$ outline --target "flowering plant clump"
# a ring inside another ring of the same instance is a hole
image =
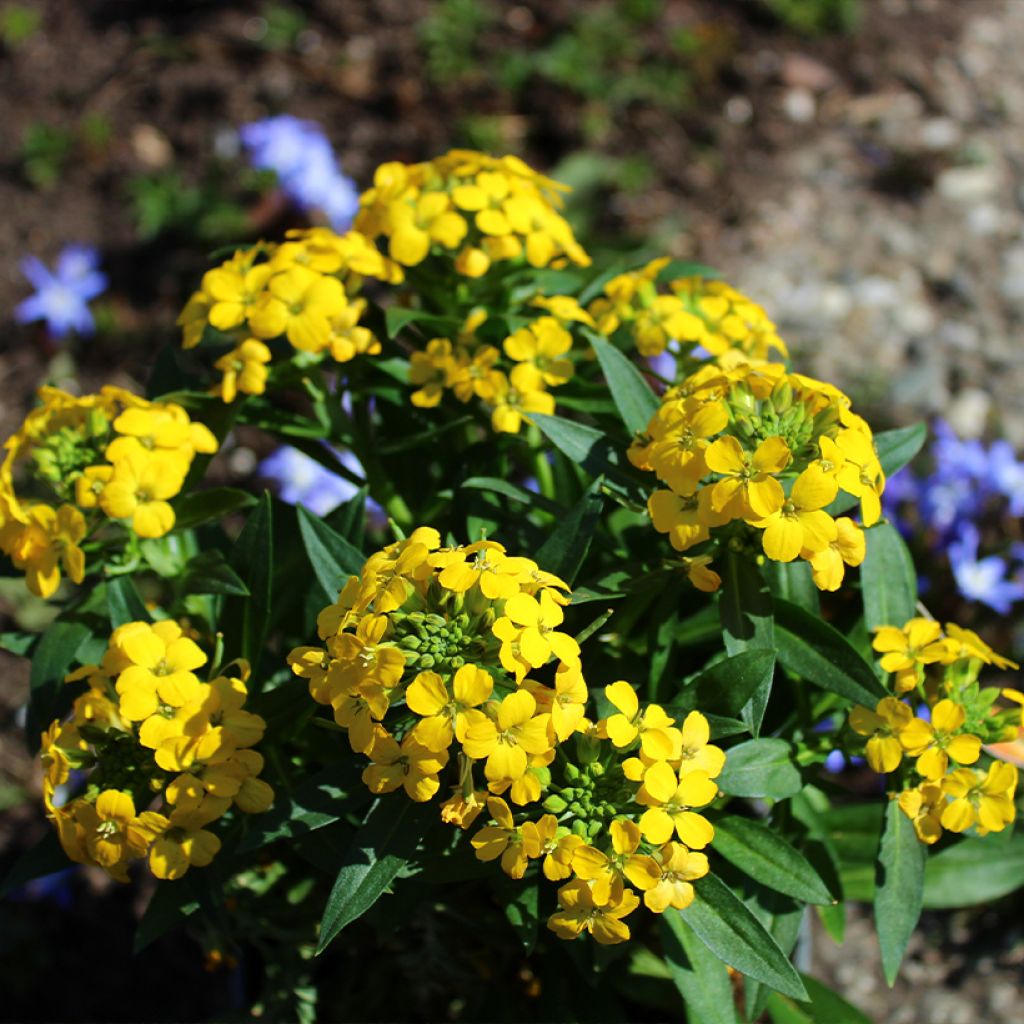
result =
[[[314,226],[242,247],[207,271],[180,316],[182,342],[156,360],[143,398],[112,386],[83,397],[44,387],[0,466],[0,543],[5,569],[54,606],[48,627],[0,634],[2,646],[33,658],[26,736],[41,758],[43,806],[56,831],[13,872],[17,883],[48,871],[59,853],[126,883],[147,865],[159,884],[139,926],[142,944],[185,922],[219,964],[253,950],[266,971],[252,1012],[283,1020],[352,1015],[352,985],[366,980],[389,1019],[407,1017],[412,997],[424,1019],[491,1017],[497,982],[514,1017],[587,1018],[581,990],[623,1011],[725,1021],[857,1013],[792,964],[807,913],[841,942],[847,901],[873,902],[885,975],[892,983],[922,909],[979,904],[1024,885],[1015,815],[1023,693],[984,632],[935,622],[919,600],[912,557],[881,506],[887,482],[923,445],[922,426],[875,432],[838,387],[802,375],[763,308],[698,265],[662,258],[593,265],[560,212],[564,188],[515,159],[457,150],[429,162],[380,166],[349,231]],[[285,184],[303,179],[270,137],[250,133],[259,161],[275,162]],[[316,971],[314,955],[334,956],[341,970]]]
[[[271,805],[274,791],[259,778],[264,758],[252,748],[262,738],[266,724],[261,717],[245,710],[247,663],[225,667],[238,673],[201,682],[195,672],[209,661],[204,651],[171,619],[155,622],[130,622],[115,629],[100,664],[81,667],[66,678],[69,683],[88,682],[88,689],[75,698],[71,719],[53,721],[43,736],[40,750],[44,771],[43,798],[65,853],[74,861],[99,866],[119,881],[126,881],[129,862],[148,856],[149,869],[160,879],[179,879],[191,865],[206,867],[221,848],[221,839],[206,827],[235,808],[246,813],[261,813]],[[71,770],[88,773],[82,792],[58,805],[55,801],[57,790],[68,790]]]

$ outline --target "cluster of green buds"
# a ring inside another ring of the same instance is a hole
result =
[[[614,763],[608,767],[600,759],[578,765],[566,762],[562,768],[563,785],[551,784],[548,795],[542,804],[543,808],[559,817],[560,823],[568,826],[574,834],[586,839],[593,839],[605,831],[631,797],[631,789],[619,765]]]
[[[390,616],[393,641],[405,656],[408,667],[418,671],[429,670],[453,672],[464,665],[491,658],[496,655],[499,644],[487,628],[481,628],[492,624],[482,621],[488,618],[493,622],[493,612],[489,609],[479,616],[472,615],[466,610],[454,611],[454,607],[444,614],[434,611],[393,612]],[[457,599],[448,603],[453,606],[462,604],[461,595],[447,595]]]

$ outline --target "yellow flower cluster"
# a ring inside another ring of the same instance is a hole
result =
[[[191,296],[178,319],[186,349],[202,342],[207,326],[238,340],[234,347],[215,362],[223,377],[214,391],[229,403],[240,393],[254,395],[264,392],[272,353],[267,343],[283,337],[293,350],[346,363],[360,354],[378,354],[381,342],[361,322],[367,302],[357,295],[366,276],[393,284],[402,281],[402,269],[381,255],[372,243],[356,230],[340,236],[326,227],[290,231],[284,243],[263,243],[239,252],[204,275],[200,289]]]
[[[554,414],[556,401],[547,389],[563,385],[575,374],[571,354],[573,339],[568,324],[587,316],[574,300],[563,295],[551,299],[537,299],[534,304],[556,312],[538,317],[503,339],[501,347],[481,341],[478,332],[487,324],[487,312],[482,309],[474,310],[467,318],[455,341],[445,338],[435,338],[429,341],[424,351],[412,352],[409,381],[416,388],[411,397],[412,403],[421,408],[432,408],[439,404],[446,389],[464,404],[478,398],[490,408],[492,429],[500,433],[517,433],[530,413]]]
[[[495,541],[481,541],[461,547],[442,548],[438,531],[425,526],[369,557],[359,577],[351,577],[335,603],[320,614],[317,629],[325,646],[299,647],[288,656],[294,673],[308,679],[313,699],[333,707],[335,722],[347,731],[351,747],[371,760],[362,777],[373,793],[389,792],[400,787],[415,801],[427,801],[436,794],[454,741],[461,747],[460,789],[471,793],[474,766],[479,762],[490,793],[509,793],[519,805],[536,799],[556,743],[570,736],[588,695],[579,672],[579,649],[574,638],[560,631],[568,587],[529,559],[511,556]],[[560,663],[553,686],[545,686],[526,677],[555,659]],[[390,711],[391,729],[383,724]]]
[[[708,872],[704,849],[715,835],[711,824],[697,811],[715,799],[725,754],[711,743],[707,719],[692,711],[680,726],[657,704],[641,709],[635,690],[623,680],[605,688],[616,713],[596,723],[584,717],[588,696],[577,642],[561,629],[569,588],[528,559],[509,555],[497,541],[481,541],[460,547],[442,547],[437,531],[424,527],[369,557],[360,576],[349,578],[336,603],[322,610],[317,625],[323,645],[298,648],[288,658],[294,672],[307,680],[313,699],[330,707],[354,750],[370,759],[362,779],[375,794],[403,789],[413,801],[427,802],[439,792],[446,769],[452,781],[452,795],[440,805],[443,821],[468,829],[486,808],[491,820],[470,841],[481,861],[497,860],[512,878],[522,878],[533,859],[549,880],[569,880],[560,893],[561,910],[551,918],[551,928],[567,939],[588,930],[601,942],[619,942],[630,934],[622,919],[640,903],[630,882],[652,912],[688,905],[693,896],[691,883]],[[581,765],[554,753],[574,738]],[[516,809],[544,800],[540,817]]]
[[[180,492],[196,453],[215,453],[218,441],[204,425],[193,421],[178,404],[146,401],[120,388],[107,386],[98,394],[77,397],[55,388],[40,388],[41,405],[29,413],[19,431],[5,442],[6,455],[0,467],[0,548],[25,575],[30,591],[48,599],[61,580],[61,566],[73,582],[80,583],[85,575],[85,557],[81,544],[103,519],[119,520],[141,538],[161,537],[173,528],[176,516],[168,501]],[[47,500],[18,497],[15,478],[24,468],[31,474],[34,494],[43,486],[50,492]]]
[[[154,623],[132,622],[115,629],[99,665],[87,665],[68,676],[68,682],[88,681],[88,689],[76,698],[69,722],[54,721],[43,735],[41,749],[45,806],[67,855],[75,862],[99,866],[118,881],[127,881],[130,862],[148,857],[149,870],[160,879],[178,879],[192,866],[207,866],[222,846],[219,837],[207,827],[234,808],[249,814],[267,810],[273,801],[273,789],[259,778],[264,758],[252,748],[264,736],[264,719],[246,710],[248,665],[237,663],[206,683],[195,672],[209,661],[201,648],[172,619]],[[69,782],[71,768],[90,772],[81,793],[58,803]]]
[[[672,547],[682,553],[703,542],[735,535],[719,529],[738,522],[759,530],[765,555],[786,563],[799,557],[811,563],[815,585],[824,590],[838,589],[847,565],[858,566],[865,556],[863,531],[849,518],[834,519],[825,509],[842,490],[860,499],[862,524],[870,527],[879,517],[884,478],[868,423],[851,411],[849,399],[835,387],[786,370],[782,364],[752,364],[736,361],[734,367],[706,365],[665,394],[645,433],[635,437],[627,455],[637,468],[654,472],[667,489],[654,491],[647,504],[655,529],[668,535]]]
[[[386,238],[390,258],[405,267],[416,267],[433,252],[453,258],[456,272],[469,278],[484,276],[494,263],[524,259],[532,268],[559,267],[569,261],[586,267],[591,261],[574,237],[567,221],[559,214],[561,195],[568,188],[537,173],[516,157],[508,155],[498,158],[470,150],[453,150],[433,160],[417,164],[385,163],[376,169],[373,186],[363,194],[355,229],[371,239]]]
[[[1017,713],[993,708],[1000,691],[977,686],[977,675],[981,664],[1017,667],[1000,656],[971,631],[947,623],[945,630],[934,620],[914,618],[901,627],[885,626],[877,629],[873,647],[882,654],[880,667],[892,676],[892,688],[899,694],[912,693],[924,703],[916,715],[910,704],[892,695],[879,701],[874,710],[856,705],[848,720],[853,731],[866,738],[865,755],[873,771],[886,774],[898,771],[905,758],[913,759],[913,773],[922,780],[915,786],[906,788],[898,795],[899,806],[910,818],[921,841],[931,845],[940,838],[943,829],[959,833],[975,826],[980,835],[1002,830],[1015,819],[1016,766],[995,760],[985,769],[975,767],[981,758],[983,745],[1015,736],[1018,729],[1008,720]],[[932,681],[925,678],[925,665],[942,666],[943,678]]]
[[[725,764],[725,752],[710,743],[709,722],[697,711],[690,712],[680,726],[657,704],[641,709],[635,689],[623,680],[605,687],[605,696],[616,712],[592,725],[581,721],[577,750],[583,763],[562,765],[560,782],[549,781],[543,817],[515,822],[511,809],[500,798],[487,799],[491,821],[470,840],[480,860],[501,860],[501,867],[513,878],[522,878],[531,860],[537,860],[546,879],[566,882],[558,891],[559,910],[549,917],[548,925],[560,938],[572,940],[586,931],[602,944],[620,943],[631,936],[624,919],[641,904],[654,913],[686,908],[694,898],[693,882],[706,875],[710,867],[703,851],[714,838],[713,825],[699,812],[718,796],[717,778]]]
[[[680,278],[669,283],[666,290],[659,291],[658,278],[671,261],[665,256],[652,261],[642,268],[615,276],[604,285],[603,294],[589,304],[588,310],[600,332],[610,336],[622,328],[628,332],[643,357],[659,356],[671,345],[701,347],[715,357],[736,351],[753,360],[765,361],[775,354],[788,357],[787,349],[763,308],[726,283],[697,277]]]

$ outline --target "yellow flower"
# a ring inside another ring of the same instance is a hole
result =
[[[958,768],[943,780],[942,788],[951,799],[942,812],[941,823],[944,828],[959,833],[977,824],[979,834],[1001,831],[1015,819],[1014,795],[1018,774],[1016,766],[996,760],[985,773],[969,768]]]
[[[656,883],[659,873],[657,864],[652,857],[636,853],[642,837],[638,825],[627,819],[617,818],[608,826],[612,849],[606,854],[589,845],[580,845],[574,851],[571,864],[572,870],[577,876],[591,883],[591,893],[595,903],[601,905],[620,902],[622,895],[624,877],[642,890],[650,888]]]
[[[709,864],[705,854],[689,850],[685,845],[669,841],[660,850],[656,861],[658,874],[655,884],[647,887],[643,897],[645,906],[654,913],[663,913],[669,906],[682,911],[692,903],[694,895],[692,882],[709,874]]]
[[[182,707],[201,696],[200,683],[193,671],[206,663],[206,656],[194,641],[180,635],[180,628],[172,621],[151,626],[141,623],[131,624],[140,627],[123,635],[120,646],[131,663],[118,674],[116,686],[120,699],[120,712],[129,722],[141,721],[156,713],[161,703],[174,707]]]
[[[492,416],[492,428],[499,433],[518,433],[524,419],[528,419],[529,413],[553,414],[555,409],[555,398],[543,389],[542,379],[534,366],[526,363],[518,363],[508,376],[496,372],[491,381],[494,389]]]
[[[905,790],[899,794],[898,801],[900,808],[912,822],[919,840],[928,845],[934,844],[942,835],[942,812],[949,799],[940,784],[925,782],[915,788]]]
[[[882,654],[880,665],[883,670],[895,674],[895,687],[898,692],[910,690],[916,686],[922,674],[921,666],[945,660],[947,647],[942,638],[941,626],[933,620],[922,618],[915,618],[908,621],[902,629],[892,626],[883,626],[878,628],[872,645],[874,650]]]
[[[813,553],[825,550],[839,535],[835,522],[823,508],[835,498],[838,488],[836,482],[817,467],[812,465],[798,476],[788,497],[778,509],[765,518],[753,520],[753,525],[763,529],[762,539],[763,549],[768,557],[781,562],[791,562],[805,549]]]
[[[654,845],[661,845],[670,840],[674,831],[681,842],[691,849],[703,849],[714,838],[714,829],[707,819],[693,811],[710,803],[717,796],[718,788],[705,771],[698,770],[688,771],[680,777],[665,761],[657,761],[645,771],[642,785],[636,796],[637,802],[648,807],[641,817],[639,824],[644,837]]]
[[[100,793],[94,805],[82,801],[76,802],[74,811],[76,822],[84,831],[85,847],[91,859],[117,879],[126,881],[125,867],[130,860],[144,857],[153,841],[167,826],[167,819],[162,815],[147,811],[137,816],[132,796],[126,792],[109,789]]]
[[[328,346],[331,336],[331,320],[344,310],[347,304],[344,288],[337,278],[320,275],[299,265],[275,275],[268,282],[266,292],[249,312],[248,321],[253,334],[259,339],[272,339],[284,333],[294,348],[308,352],[319,352]]]
[[[411,395],[411,403],[420,408],[432,408],[439,404],[445,388],[458,366],[452,350],[451,342],[444,338],[436,338],[429,341],[425,351],[412,353],[410,360],[409,383],[419,389]]]
[[[271,362],[271,354],[266,345],[256,339],[250,338],[222,357],[214,364],[215,368],[222,371],[223,377],[218,390],[224,402],[229,403],[234,401],[239,391],[245,394],[254,395],[262,394],[265,389],[268,372],[265,364]]]
[[[929,781],[938,781],[948,770],[950,758],[962,765],[974,764],[978,759],[981,751],[981,739],[973,735],[960,733],[967,716],[962,706],[949,699],[942,699],[931,709],[931,723],[915,718],[902,728],[899,735],[900,743],[910,756],[917,757],[916,770]]]
[[[858,735],[869,736],[866,746],[866,757],[872,770],[880,774],[894,771],[902,761],[903,747],[900,741],[901,734],[914,718],[912,710],[905,704],[893,697],[886,697],[879,701],[874,712],[857,704],[849,714],[849,724]]]
[[[482,669],[472,664],[461,666],[455,674],[450,695],[443,679],[436,671],[420,671],[406,691],[406,704],[413,712],[424,717],[415,728],[416,738],[431,750],[446,750],[454,737],[463,743],[470,723],[486,719],[483,712],[473,712],[490,697],[493,685],[492,677]]]
[[[771,437],[761,442],[752,455],[743,449],[733,436],[724,436],[713,442],[705,451],[705,460],[710,470],[724,477],[712,486],[711,507],[716,512],[728,512],[731,518],[768,517],[784,506],[785,497],[780,483],[772,474],[783,471],[791,460],[790,448],[781,437]]]
[[[706,717],[698,711],[690,711],[684,721],[681,731],[680,773],[684,774],[691,770],[705,771],[710,778],[715,779],[721,773],[726,761],[726,754],[718,747],[710,744],[710,729]]]
[[[462,548],[455,552],[437,578],[441,586],[456,593],[464,593],[477,584],[484,597],[491,601],[507,599],[519,593],[520,583],[528,579],[528,572],[535,566],[529,559],[507,556],[502,545],[492,541],[479,541]]]
[[[884,487],[885,480],[869,431],[853,428],[848,428],[840,431],[836,438],[836,443],[844,458],[844,462],[837,475],[837,480],[842,489],[860,498],[863,525],[868,528],[877,522],[881,514],[880,496]]]
[[[390,792],[402,786],[410,799],[419,802],[429,801],[439,790],[438,774],[448,761],[448,751],[432,751],[418,743],[412,736],[407,736],[400,745],[390,736],[385,734],[378,737],[368,755],[374,763],[363,770],[362,780],[374,794]]]
[[[653,760],[669,760],[678,752],[679,744],[672,728],[673,721],[659,705],[651,704],[641,713],[636,692],[628,682],[620,680],[605,687],[606,698],[620,712],[609,717],[605,724],[608,737],[617,748],[626,748],[639,738],[643,752]]]
[[[176,515],[167,500],[179,493],[184,482],[185,472],[180,462],[169,457],[147,456],[131,454],[117,462],[110,482],[105,485],[100,497],[100,505],[107,515],[115,519],[131,519],[132,530],[140,537],[155,538],[163,536],[173,528]]]
[[[502,869],[512,878],[519,879],[523,877],[530,858],[539,857],[541,848],[540,837],[536,824],[527,822],[517,828],[514,824],[512,813],[505,801],[498,797],[488,797],[487,807],[495,824],[486,826],[472,837],[471,844],[478,859],[487,862],[500,858]]]
[[[447,249],[457,249],[467,232],[467,222],[453,209],[449,196],[442,192],[429,192],[421,195],[411,202],[395,201],[387,207],[387,214],[390,237],[388,250],[390,257],[400,264],[409,267],[419,264],[427,257],[432,243],[438,243]]]
[[[274,271],[272,267],[266,263],[251,267],[246,263],[238,264],[238,256],[245,256],[240,253],[220,267],[208,271],[203,277],[201,294],[207,297],[209,304],[209,323],[219,331],[229,331],[245,322],[257,300],[263,295],[268,282]],[[202,332],[196,332],[195,324],[201,306],[194,296],[182,314],[186,330],[186,347],[197,344]]]
[[[460,790],[455,790],[450,798],[441,805],[441,820],[446,823],[455,825],[462,829],[470,828],[485,806],[486,793],[482,791],[471,791],[468,795],[464,795]]]
[[[485,776],[489,781],[516,780],[525,775],[528,765],[528,755],[543,754],[551,748],[549,714],[536,715],[536,702],[530,692],[519,690],[505,697],[496,710],[495,720],[485,717],[474,717],[467,727],[462,741],[463,749],[468,756],[477,760],[486,758]]]
[[[506,355],[516,363],[526,363],[535,367],[544,383],[551,387],[563,384],[573,376],[574,370],[571,360],[560,358],[571,350],[573,336],[553,317],[541,317],[507,337],[503,344]]]
[[[864,531],[847,516],[836,520],[836,537],[822,550],[813,552],[808,549],[801,551],[801,557],[809,561],[812,568],[812,580],[819,589],[827,591],[837,591],[842,582],[845,574],[845,565],[856,567],[863,563],[866,553]]]
[[[517,682],[521,682],[529,668],[540,668],[554,656],[564,663],[572,666],[579,665],[579,645],[573,637],[555,630],[563,621],[564,615],[550,588],[541,589],[538,597],[523,593],[515,594],[505,602],[504,615],[496,620],[492,628],[493,634],[502,642],[500,657],[503,666],[515,675]]]
[[[59,565],[63,565],[65,571],[73,582],[82,583],[85,571],[85,556],[78,543],[84,538],[86,531],[85,521],[80,511],[72,505],[62,505],[57,511],[47,505],[32,505],[27,511],[25,525],[13,523],[7,529],[4,546],[16,568],[25,570],[27,587],[36,596],[47,599],[56,591],[61,577]]]
[[[181,878],[187,871],[190,866],[204,867],[209,865],[221,848],[221,840],[213,833],[204,829],[187,830],[182,828],[172,828],[154,842],[149,852],[149,863],[151,871],[157,878],[171,880]]]
[[[600,945],[617,944],[630,939],[630,930],[622,919],[632,912],[639,904],[639,899],[631,889],[624,889],[618,902],[601,905],[596,902],[592,891],[587,882],[580,878],[567,883],[559,889],[558,894],[560,909],[549,917],[548,926],[560,939],[573,940],[586,930]]]

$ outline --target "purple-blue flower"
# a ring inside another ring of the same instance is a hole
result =
[[[342,173],[330,144],[319,125],[314,122],[283,114],[245,125],[240,129],[240,136],[254,167],[275,172],[283,190],[302,210],[317,209],[323,212],[335,231],[344,231],[349,228],[359,208],[359,195],[354,181]]]
[[[985,604],[1000,614],[1009,614],[1014,603],[1024,598],[1024,582],[1007,579],[1009,566],[1004,558],[994,555],[978,559],[979,533],[973,523],[963,523],[958,539],[948,545],[948,554],[952,571],[959,590],[966,599]]]
[[[1015,517],[1024,516],[1024,462],[1018,460],[1010,443],[1004,440],[996,440],[989,448],[989,472],[992,485],[996,491],[1008,500],[1009,514]]]
[[[49,332],[55,337],[62,338],[71,330],[83,335],[91,334],[96,327],[87,303],[99,295],[107,288],[108,278],[98,269],[99,255],[96,249],[82,245],[68,245],[59,254],[55,271],[51,271],[37,257],[29,256],[22,261],[21,268],[25,276],[36,289],[36,293],[23,301],[15,308],[14,319],[20,323],[45,321]]]
[[[262,477],[277,484],[279,498],[290,504],[300,504],[316,515],[322,517],[353,497],[359,488],[354,483],[330,471],[318,462],[295,448],[283,445],[259,464],[257,472]],[[354,473],[361,474],[363,469],[357,457],[350,451],[332,449],[339,462]],[[382,508],[371,499],[367,500],[367,508],[372,520],[383,521],[385,517]]]

